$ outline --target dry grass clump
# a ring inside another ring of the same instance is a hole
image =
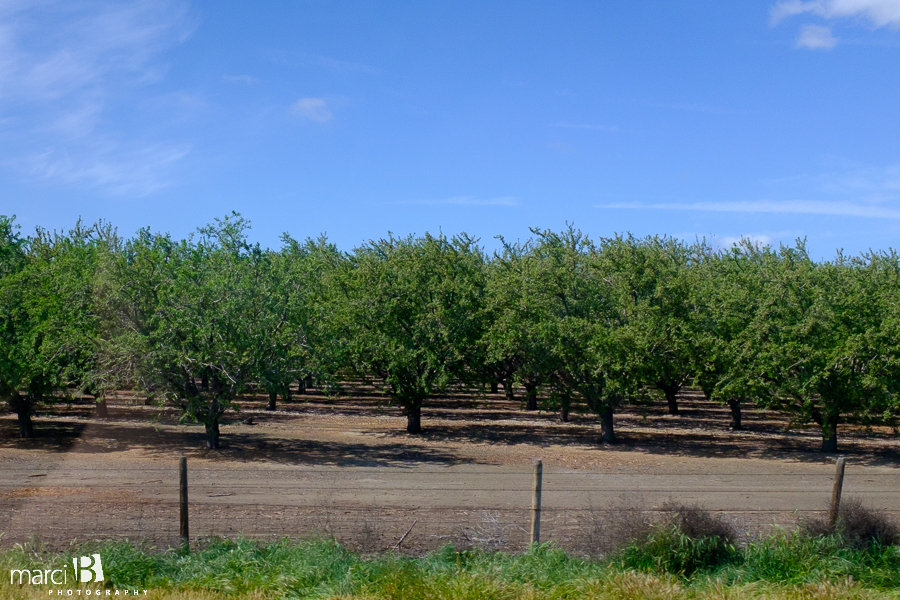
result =
[[[808,519],[801,522],[800,529],[807,536],[814,537],[835,535],[848,547],[858,549],[869,547],[873,545],[890,546],[900,544],[900,527],[884,514],[866,507],[858,498],[848,498],[842,502],[838,514],[837,522],[833,526],[823,519]]]
[[[654,524],[649,534],[643,537],[633,539],[618,555],[617,562],[624,567],[641,571],[664,572],[690,577],[699,572],[714,569],[728,563],[737,555],[736,534],[732,526],[698,505],[686,505],[670,502],[663,506],[663,519],[661,523]]]
[[[662,508],[667,517],[668,524],[675,526],[682,533],[692,539],[707,538],[718,538],[732,545],[736,542],[736,532],[731,524],[714,515],[706,509],[696,504],[688,505],[670,501],[664,504]]]
[[[592,504],[586,515],[586,520],[583,526],[580,543],[588,556],[597,557],[607,556],[629,545],[635,540],[646,538],[652,532],[653,522],[650,512],[644,508],[642,499],[632,496],[624,496],[609,509],[599,510]]]

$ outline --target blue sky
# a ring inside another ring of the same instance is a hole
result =
[[[560,229],[568,222],[597,237],[622,232],[714,237],[722,245],[744,235],[775,244],[806,236],[816,257],[900,245],[900,0],[539,2],[440,1],[418,2],[103,0],[0,0],[0,213],[16,213],[22,227],[68,228],[77,218],[110,220],[128,235],[143,225],[181,235],[234,209],[253,221],[253,238],[273,247],[284,230],[299,238],[326,233],[345,250],[385,233],[468,232],[493,247],[495,235],[526,238],[529,226]]]

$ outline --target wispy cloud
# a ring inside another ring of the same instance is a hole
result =
[[[355,72],[372,74],[376,74],[380,73],[379,69],[366,64],[338,59],[331,57],[315,54],[307,54],[306,59],[310,64],[336,72],[342,73],[349,72]]]
[[[597,205],[601,208],[620,209],[695,211],[718,212],[758,213],[825,215],[893,219],[900,219],[900,209],[887,206],[858,204],[847,201],[794,200],[784,201],[759,200],[751,201],[700,202],[676,203],[610,203]]]
[[[851,164],[831,158],[824,163],[827,170],[819,173],[799,175],[777,179],[763,180],[762,184],[781,189],[781,195],[807,196],[813,193],[852,202],[857,204],[876,205],[893,205],[900,206],[900,164],[881,166]]]
[[[547,146],[549,149],[558,154],[568,155],[572,155],[577,154],[577,150],[575,146],[571,144],[564,142],[558,141],[548,142]]]
[[[753,245],[763,247],[772,245],[775,240],[773,236],[766,234],[752,234],[746,234],[734,236],[714,236],[712,241],[715,246],[720,249],[732,248],[735,245],[747,240]]]
[[[817,25],[805,25],[800,29],[800,34],[796,42],[796,46],[800,48],[815,49],[831,49],[836,45],[838,40],[832,34],[831,28]]]
[[[106,116],[122,93],[158,82],[164,75],[167,67],[160,59],[163,52],[183,42],[195,28],[186,3],[181,0],[131,0],[106,4],[81,0],[4,0],[0,2],[0,119],[7,144],[0,151],[0,162],[23,170],[20,174],[59,183],[95,186],[114,193],[146,193],[165,184],[169,167],[187,152],[185,143],[154,139],[115,129]]]
[[[506,196],[490,198],[481,198],[470,196],[454,196],[450,198],[417,200],[399,203],[404,204],[437,205],[456,205],[479,206],[516,206],[519,204],[517,198],[510,196]]]
[[[749,114],[758,111],[749,109],[706,105],[694,102],[682,103],[648,102],[640,102],[645,106],[690,112],[694,112],[718,115]]]
[[[172,182],[166,175],[176,163],[189,153],[189,147],[149,146],[126,148],[114,142],[100,142],[74,152],[63,149],[51,148],[42,153],[24,157],[15,161],[16,166],[33,178],[39,180],[50,180],[72,185],[84,185],[103,188],[114,194],[142,197],[169,186]]]
[[[333,116],[327,102],[324,98],[302,98],[291,106],[291,111],[315,122],[324,123],[330,121]]]
[[[896,0],[814,0],[810,1],[794,0],[782,0],[774,5],[771,11],[771,21],[773,25],[789,17],[804,14],[811,14],[829,19],[855,17],[867,20],[874,26],[900,28],[900,1]]]
[[[160,67],[150,62],[161,52],[184,41],[192,30],[185,3],[173,1],[134,0],[130,2],[108,3],[46,1],[34,3],[11,0],[4,3],[4,10],[0,16],[5,21],[2,26],[5,55],[14,57],[14,65],[3,70],[2,99],[51,100],[62,98],[74,93],[81,95],[107,83],[110,77],[124,77],[132,83],[157,79]]]
[[[900,30],[900,0],[780,0],[770,10],[770,22],[773,27],[786,19],[800,15],[812,15],[832,21],[851,18],[865,21],[876,28],[887,27]],[[801,27],[796,43],[796,47],[810,49],[829,49],[837,46],[838,40],[833,34],[830,27],[808,24]]]
[[[262,52],[267,59],[278,63],[295,67],[312,67],[324,69],[334,73],[345,74],[355,73],[375,75],[383,73],[380,69],[364,63],[336,58],[319,54],[305,53],[269,49]]]
[[[248,75],[223,75],[223,81],[230,83],[236,83],[249,85],[257,82],[257,79],[255,77]]]
[[[625,131],[619,127],[604,125],[597,125],[585,123],[558,122],[551,125],[554,127],[569,129],[576,129],[609,132],[620,132]]]

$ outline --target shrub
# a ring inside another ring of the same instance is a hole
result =
[[[624,567],[644,571],[666,572],[689,577],[698,572],[718,567],[732,560],[737,554],[734,531],[729,524],[717,518],[701,507],[667,503],[662,507],[667,514],[663,522],[654,526],[649,534],[633,541],[619,554],[619,561]]]
[[[858,549],[866,548],[873,545],[888,546],[900,544],[900,528],[885,515],[866,507],[859,499],[850,498],[841,503],[836,524],[832,526],[825,519],[808,519],[801,522],[800,527],[801,532],[808,537],[836,536],[846,547]]]
[[[708,511],[697,505],[683,505],[667,501],[662,507],[664,511],[671,514],[670,519],[676,523],[679,528],[685,535],[696,539],[718,537],[734,546],[736,535],[734,529],[730,524],[713,515]]]
[[[598,510],[592,505],[587,514],[587,518],[582,533],[582,542],[589,556],[599,557],[607,555],[623,549],[637,540],[641,540],[647,537],[653,530],[653,526],[647,511],[640,507],[640,500],[629,497],[622,497],[618,503],[609,510]]]
[[[882,513],[877,512],[864,506],[859,499],[847,499],[840,507],[837,525],[837,531],[846,544],[854,548],[863,548],[876,544],[882,546],[888,546],[900,544],[900,529]]]

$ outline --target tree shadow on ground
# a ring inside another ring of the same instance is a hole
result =
[[[438,424],[430,425],[423,420],[424,431],[416,437],[434,443],[458,442],[478,444],[529,444],[542,446],[559,445],[572,445],[593,446],[599,451],[609,450],[683,457],[708,458],[747,458],[797,461],[813,464],[833,464],[836,455],[816,451],[822,439],[814,432],[805,431],[787,432],[764,436],[752,431],[729,435],[721,432],[697,431],[672,429],[664,433],[629,430],[624,418],[618,424],[617,443],[612,445],[599,443],[600,425],[582,424],[549,425],[505,424],[470,424],[460,427]],[[900,452],[893,448],[868,448],[856,438],[846,436],[840,440],[840,455],[845,456],[857,464],[868,466],[897,466],[900,461]],[[409,435],[399,430],[384,434],[389,437],[409,439]]]
[[[459,394],[433,399],[423,408],[423,433],[412,437],[403,430],[401,409],[386,405],[385,397],[370,389],[361,397],[328,397],[315,391],[289,402],[280,402],[278,412],[263,411],[259,402],[242,402],[244,411],[225,414],[221,451],[205,451],[205,437],[200,426],[178,426],[179,412],[171,407],[147,407],[135,401],[118,399],[109,405],[110,418],[103,420],[95,419],[93,400],[49,406],[36,423],[37,440],[19,440],[14,418],[0,419],[0,448],[37,448],[57,452],[114,452],[133,447],[161,455],[186,454],[222,460],[358,466],[405,465],[411,462],[449,464],[473,461],[439,445],[443,443],[579,445],[605,450],[599,443],[599,422],[594,414],[573,412],[570,423],[561,424],[555,412],[523,410],[519,401],[509,401],[500,394],[489,397]],[[720,457],[789,460],[826,464],[834,461],[834,456],[817,452],[822,439],[816,426],[789,429],[785,416],[746,405],[743,417],[745,431],[729,432],[730,409],[705,399],[692,390],[679,396],[681,416],[669,416],[665,404],[628,405],[615,415],[619,443],[611,447],[617,451],[700,458]],[[886,431],[866,433],[849,425],[839,432],[840,452],[859,464],[874,466],[896,466],[900,461],[898,448],[885,444],[898,439]],[[227,427],[246,419],[313,431],[324,426],[307,418],[323,415],[349,418],[346,426],[328,427],[363,436],[358,442],[328,442],[278,437],[278,431],[253,432],[249,426]],[[363,423],[352,419],[386,417],[394,417],[381,423]]]
[[[222,431],[220,450],[205,450],[206,437],[200,425],[180,429],[164,428],[109,422],[76,423],[61,421],[42,420],[36,428],[37,438],[27,440],[19,439],[15,422],[8,419],[0,419],[0,448],[25,448],[60,453],[112,453],[137,448],[151,456],[193,456],[210,460],[232,462],[271,462],[296,465],[383,467],[411,467],[416,464],[453,465],[477,462],[459,457],[456,453],[422,445],[410,438],[392,443],[373,445],[362,441],[355,443],[309,440],[281,439],[265,434]]]

